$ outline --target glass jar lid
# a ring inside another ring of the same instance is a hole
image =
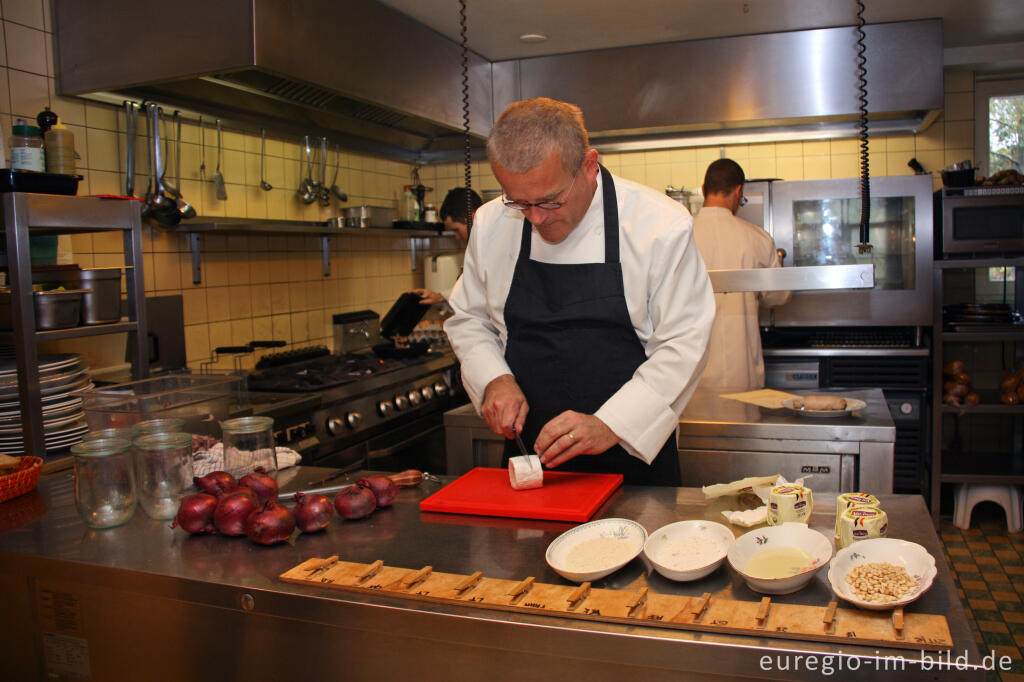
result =
[[[132,442],[136,448],[153,451],[159,450],[178,449],[191,446],[192,436],[187,433],[180,432],[173,432],[143,433],[136,436]]]
[[[232,419],[221,422],[221,427],[223,432],[238,433],[251,433],[266,430],[272,430],[273,424],[273,418],[264,416],[254,416],[252,417],[244,417]]]
[[[71,451],[75,456],[96,457],[102,457],[119,454],[128,451],[131,447],[131,443],[127,439],[117,438],[101,438],[98,439],[80,442],[71,446]]]

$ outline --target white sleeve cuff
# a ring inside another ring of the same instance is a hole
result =
[[[621,439],[620,443],[627,452],[649,464],[653,461],[668,438],[674,435],[678,426],[678,418],[671,408],[666,405],[663,398],[640,381],[631,380],[605,402],[595,414],[600,419]]]

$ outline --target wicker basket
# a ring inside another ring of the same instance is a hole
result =
[[[31,491],[36,487],[41,473],[43,461],[41,458],[33,456],[23,456],[19,470],[7,475],[0,476],[0,503],[16,498]]]

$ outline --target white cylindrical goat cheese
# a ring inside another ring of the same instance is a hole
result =
[[[543,485],[543,471],[539,456],[535,455],[515,456],[509,459],[509,477],[512,489],[523,490],[538,488]]]

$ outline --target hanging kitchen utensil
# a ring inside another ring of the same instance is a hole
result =
[[[260,128],[261,140],[260,171],[260,188],[265,191],[269,191],[274,188],[265,178],[265,128]]]
[[[163,188],[166,195],[173,200],[177,200],[180,196],[180,191],[166,179],[166,174],[169,166],[170,152],[170,135],[168,134],[163,137],[163,144],[164,142],[162,157],[164,160],[164,165],[159,180],[160,184]],[[172,116],[173,121],[177,121],[181,113],[176,110]]]
[[[334,176],[330,190],[339,201],[344,202],[348,201],[348,196],[337,184],[337,180],[341,158],[341,150],[340,146],[336,146],[336,159]]]
[[[176,202],[167,196],[161,180],[164,174],[164,167],[160,136],[160,108],[155,104],[151,104],[149,110],[150,123],[152,134],[152,148],[154,188],[149,200],[150,208],[149,216],[159,224],[163,226],[175,226],[181,221],[181,214],[177,207]]]
[[[326,137],[321,137],[320,156],[321,154],[320,164],[321,168],[320,179],[318,190],[318,196],[319,202],[322,207],[329,207],[331,203],[331,193],[326,183],[327,161],[328,146]]]
[[[301,201],[306,204],[310,204],[317,200],[317,195],[315,185],[312,178],[312,153],[309,136],[305,136],[306,175],[298,190],[298,196]]]
[[[221,171],[222,155],[221,123],[220,119],[216,119],[217,135],[217,163],[213,178],[216,198],[221,201],[226,201],[227,197],[226,186],[224,178]]]
[[[193,218],[197,215],[196,209],[182,198],[180,190],[181,186],[181,169],[180,165],[181,161],[182,127],[180,112],[176,110],[174,116],[176,131],[176,162],[175,166],[177,186],[179,190],[176,203],[182,218],[188,219]]]
[[[134,196],[135,170],[135,147],[137,136],[137,119],[135,113],[135,103],[126,99],[124,103],[126,120],[126,143],[125,166],[126,170],[125,193],[126,196]]]
[[[200,155],[201,161],[199,169],[199,177],[201,182],[204,183],[207,181],[205,173],[206,172],[205,157],[205,130],[202,116],[199,116],[199,128],[201,136],[201,151]]]

